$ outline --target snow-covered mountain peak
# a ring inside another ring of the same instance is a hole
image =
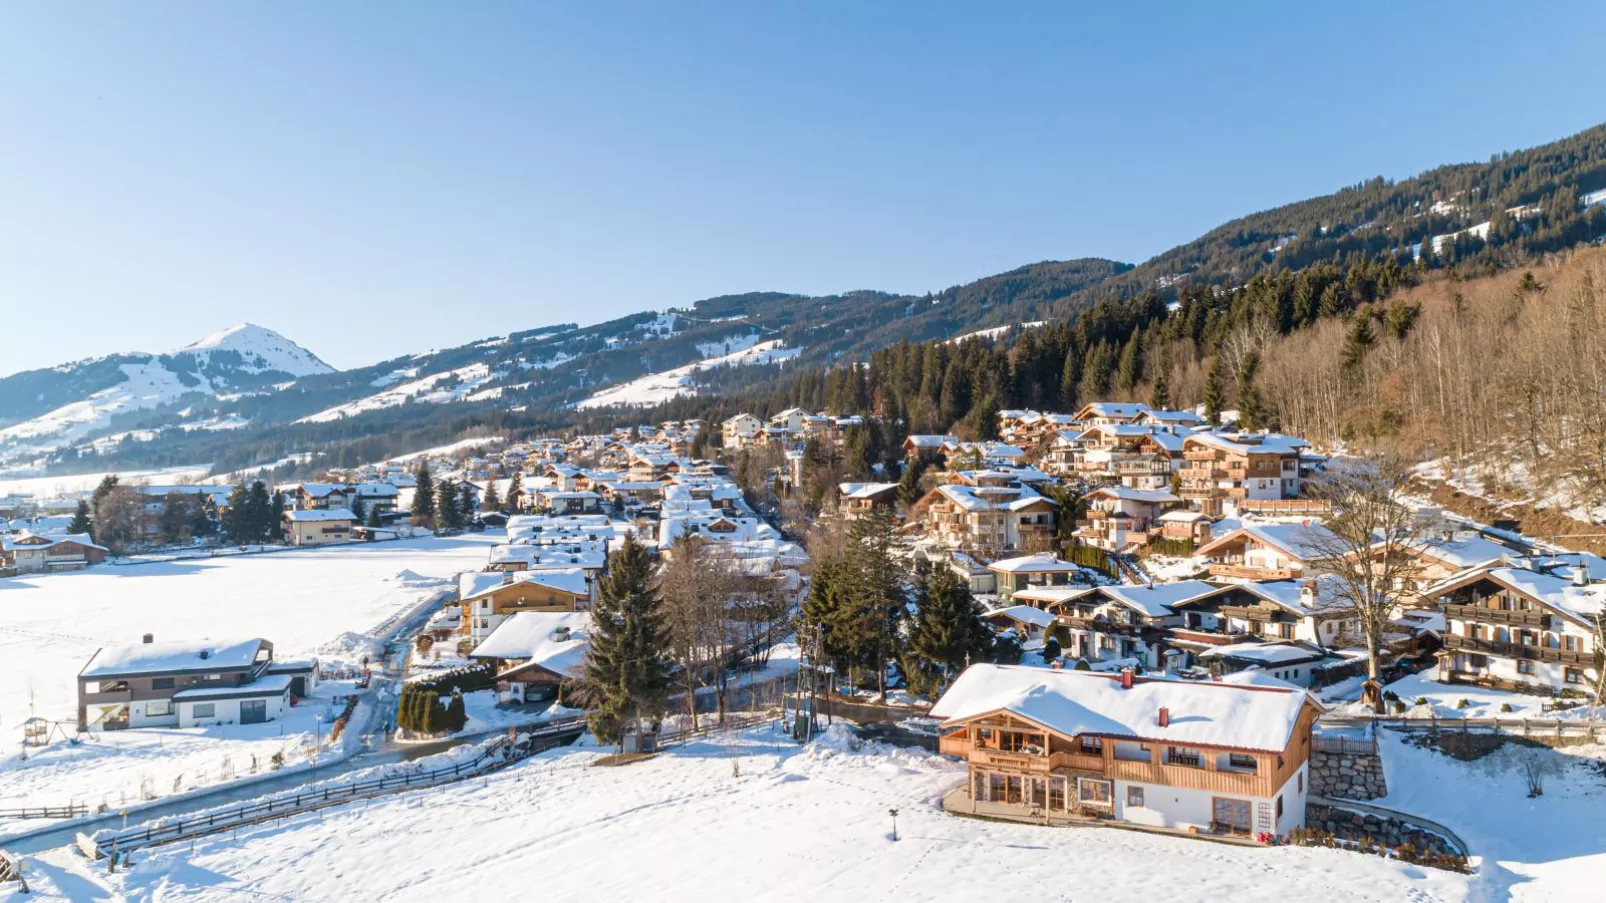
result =
[[[311,352],[273,330],[250,323],[243,323],[217,331],[194,343],[179,349],[173,353],[210,358],[213,353],[220,351],[236,352],[243,359],[245,367],[252,372],[277,371],[299,376],[333,372],[333,368]]]

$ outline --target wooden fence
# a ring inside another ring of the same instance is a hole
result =
[[[84,803],[72,803],[66,806],[43,806],[0,809],[0,819],[33,819],[37,818],[56,819],[64,819],[88,816],[89,812],[88,805]]]
[[[1369,756],[1378,754],[1378,747],[1375,737],[1367,737],[1361,738],[1344,736],[1326,735],[1317,732],[1313,737],[1314,750],[1325,753]]]
[[[1319,724],[1333,727],[1363,727],[1368,725],[1407,732],[1499,733],[1514,736],[1569,738],[1597,738],[1606,735],[1606,723],[1586,720],[1519,718],[1458,718],[1352,715],[1324,715]]]
[[[235,807],[205,812],[163,823],[120,830],[104,830],[91,835],[79,834],[76,846],[82,854],[91,859],[253,825],[355,800],[447,783],[494,771],[544,748],[538,741],[574,734],[583,729],[583,718],[566,719],[530,733],[531,743],[520,746],[503,737],[488,744],[473,758],[424,772],[405,772],[367,780],[288,792]]]

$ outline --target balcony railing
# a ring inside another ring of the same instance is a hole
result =
[[[1506,625],[1529,627],[1546,630],[1551,629],[1551,615],[1545,612],[1495,609],[1482,606],[1463,604],[1445,604],[1444,610],[1447,617],[1463,620]]]
[[[1511,658],[1583,666],[1593,666],[1594,658],[1591,653],[1576,652],[1547,647],[1478,639],[1451,634],[1443,637],[1444,647],[1449,650]]]
[[[1211,564],[1208,569],[1210,576],[1263,580],[1276,580],[1291,579],[1299,575],[1297,571],[1286,568],[1269,568],[1230,564]]]

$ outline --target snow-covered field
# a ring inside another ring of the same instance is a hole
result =
[[[226,753],[237,771],[248,769],[251,752],[266,756],[279,747],[279,731],[312,733],[314,707],[299,708],[293,720],[248,729],[233,725],[224,729],[98,732],[92,745],[31,750],[26,762],[19,757],[22,722],[31,715],[72,723],[76,717],[76,675],[98,647],[136,643],[148,632],[163,640],[263,637],[275,643],[275,658],[285,660],[316,654],[338,639],[348,648],[361,647],[360,636],[396,613],[442,591],[457,572],[481,568],[499,534],[351,545],[129,566],[102,565],[82,572],[44,575],[0,581],[0,603],[7,613],[0,635],[0,779],[0,798],[19,805],[65,805],[70,799],[97,803],[107,795],[138,793],[143,778],[163,780],[156,792],[169,795],[177,773],[206,769],[215,776]]]
[[[505,375],[500,372],[493,372],[486,363],[475,363],[458,369],[421,376],[417,367],[397,372],[374,382],[379,385],[392,378],[410,380],[386,390],[351,402],[335,406],[299,419],[295,423],[320,423],[356,416],[365,412],[395,407],[412,402],[442,404],[463,400],[477,393],[488,383]]]
[[[1606,773],[1600,766],[1606,747],[1571,747],[1559,752],[1509,745],[1483,759],[1466,762],[1429,750],[1416,748],[1397,733],[1385,730],[1380,741],[1390,795],[1375,803],[1432,819],[1453,829],[1480,860],[1471,898],[1494,901],[1542,901],[1602,899],[1601,877],[1606,871]],[[1520,768],[1523,759],[1530,756],[1552,764],[1557,773],[1545,778],[1543,795],[1530,798]]]
[[[780,339],[756,343],[731,353],[707,358],[694,363],[641,377],[601,391],[574,405],[579,410],[613,406],[649,406],[661,403],[683,394],[695,394],[694,373],[725,366],[742,366],[785,362],[801,353],[802,348],[786,348]]]
[[[108,473],[104,471],[80,474],[45,476],[21,476],[11,477],[0,473],[0,495],[21,494],[45,498],[93,490]],[[122,471],[116,474],[122,482],[164,485],[203,481],[210,468],[204,464],[153,470]]]
[[[33,899],[376,900],[392,901],[515,898],[550,900],[873,900],[1324,901],[1465,900],[1469,877],[1336,850],[1242,847],[1110,829],[1055,829],[960,818],[940,811],[939,797],[963,779],[959,765],[927,753],[867,743],[857,751],[841,727],[802,750],[770,727],[713,737],[619,769],[590,767],[602,752],[579,747],[555,750],[483,780],[330,810],[207,840],[137,854],[132,868],[114,874],[63,849],[29,861]],[[890,809],[896,807],[899,840],[892,840]]]
[[[1433,680],[1430,674],[1416,674],[1387,685],[1384,690],[1395,693],[1407,707],[1406,714],[1411,717],[1468,718],[1480,719],[1489,718],[1517,719],[1522,718],[1588,720],[1591,707],[1582,705],[1561,711],[1545,712],[1543,706],[1553,700],[1545,696],[1511,692],[1465,684],[1448,684]],[[1417,699],[1425,699],[1425,703],[1418,706]]]

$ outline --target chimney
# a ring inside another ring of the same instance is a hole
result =
[[[510,571],[504,570],[502,574],[502,586],[511,585],[514,581],[514,572]]]
[[[142,638],[142,644],[152,644],[154,641],[154,635],[151,633],[145,633]]]
[[[1134,673],[1133,668],[1127,667],[1120,670],[1120,684],[1123,689],[1131,689],[1133,685]]]
[[[1573,574],[1573,584],[1580,587],[1587,586],[1589,582],[1588,571],[1581,557],[1578,564],[1574,569]]]
[[[1163,728],[1169,726],[1170,720],[1169,707],[1161,707],[1158,712],[1157,721],[1158,726]]]
[[[203,660],[209,659],[211,654],[211,650],[207,649],[202,649],[199,653],[199,658]]]

